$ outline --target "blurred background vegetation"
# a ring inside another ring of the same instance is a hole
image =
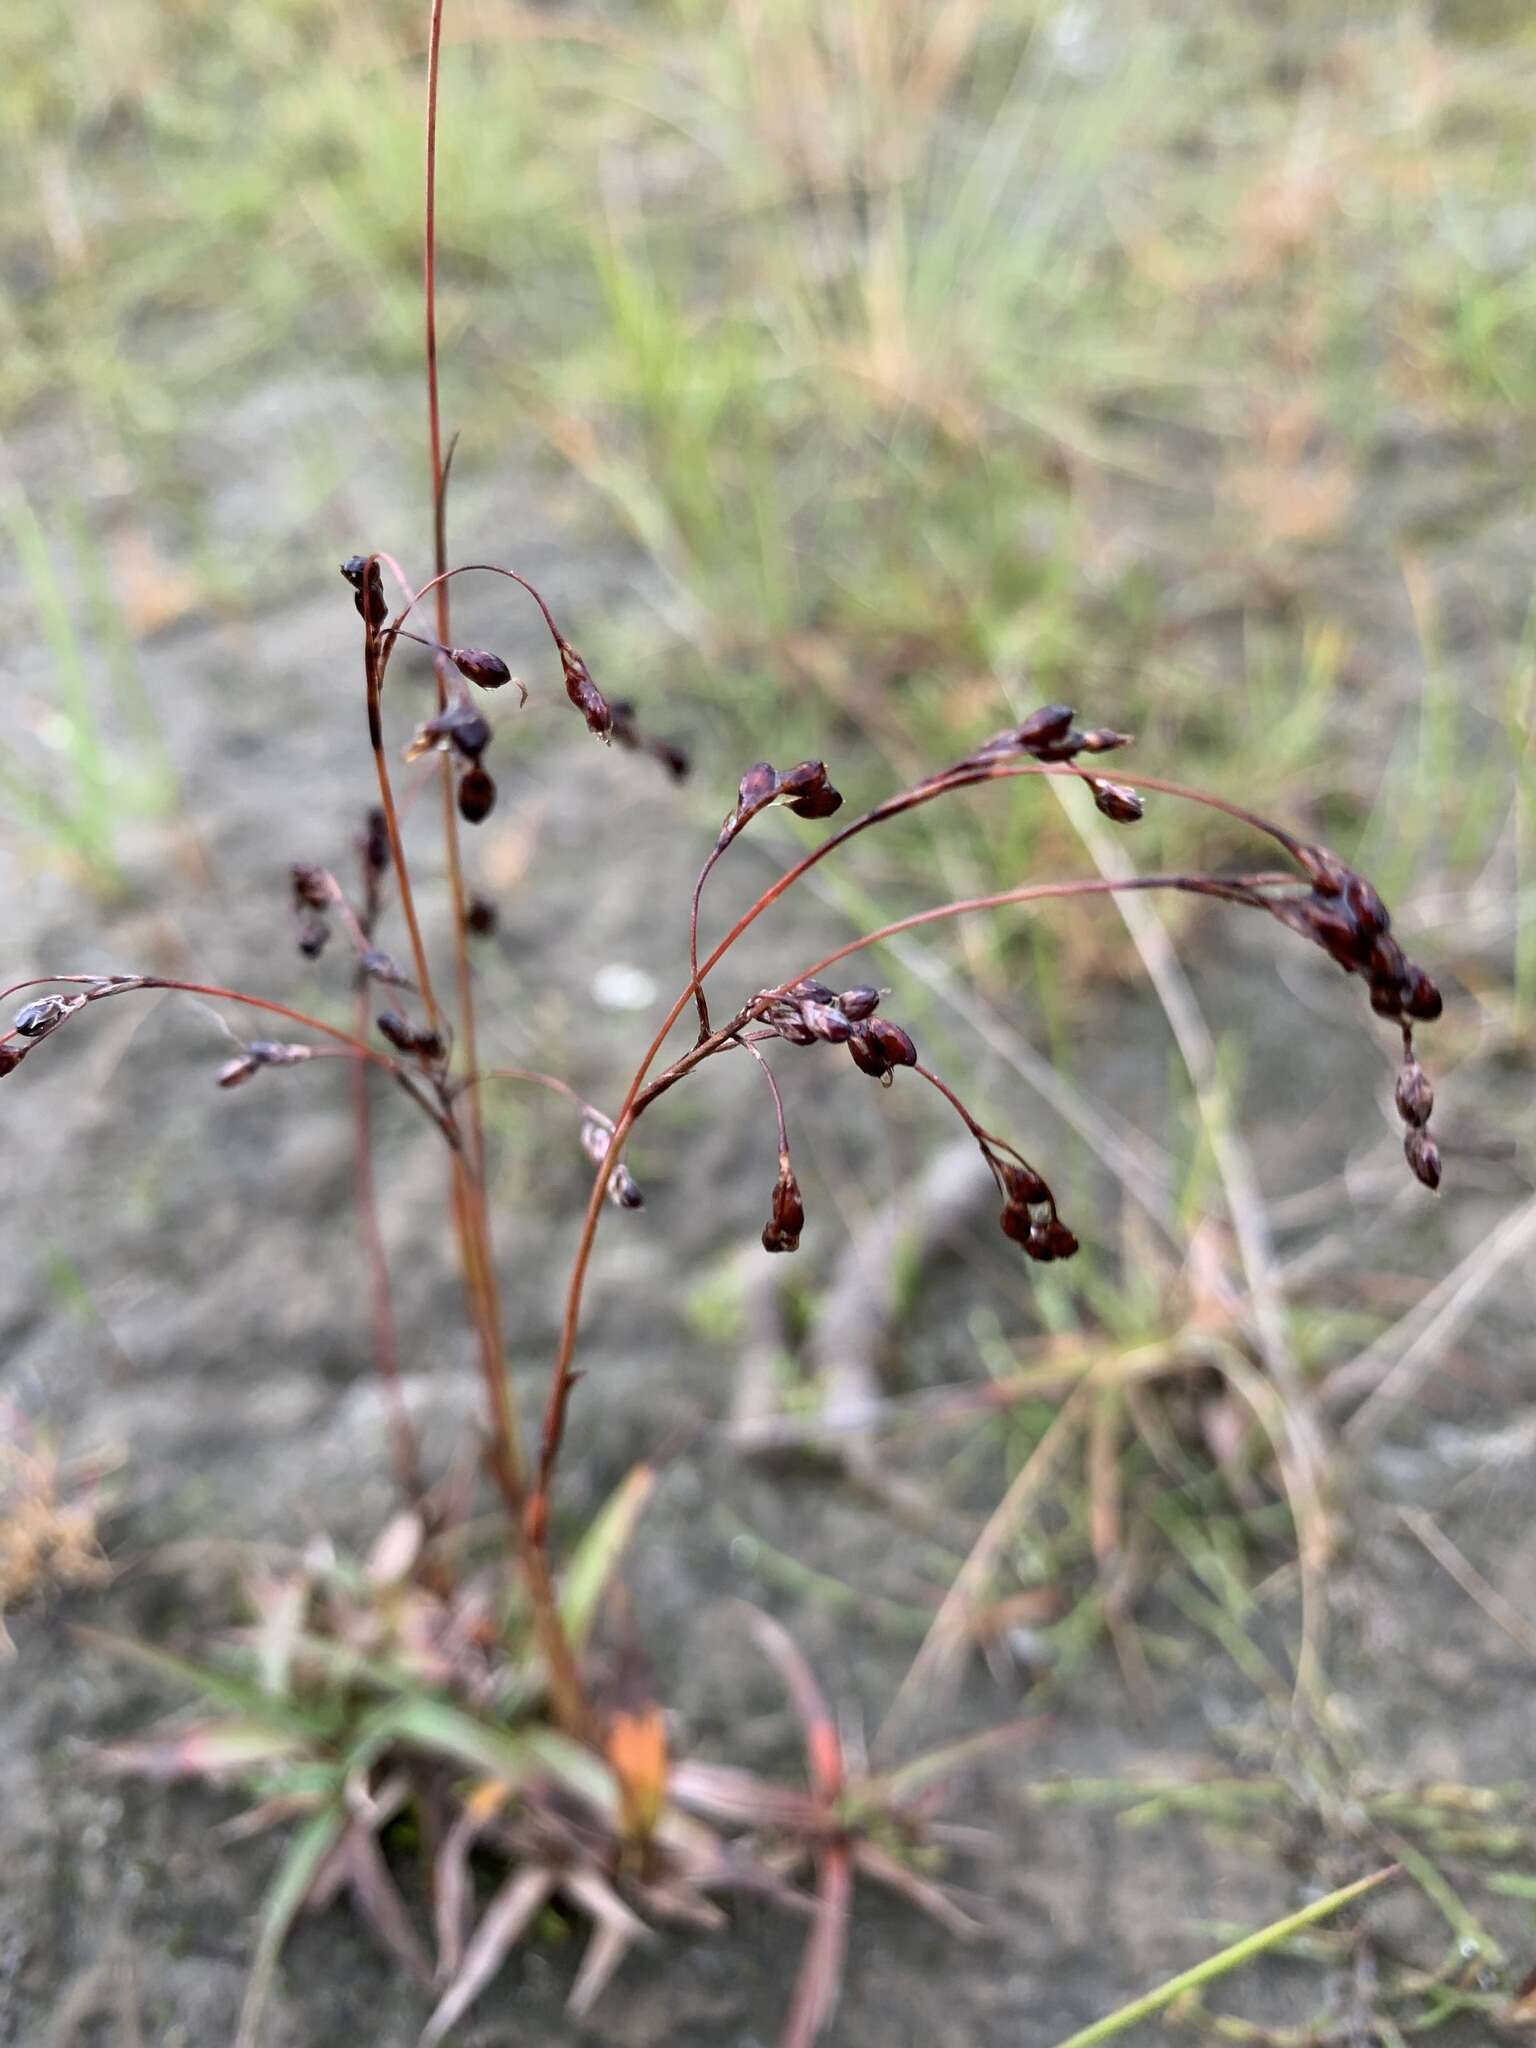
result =
[[[1399,891],[1437,877],[1504,918],[1522,1005],[1536,998],[1530,895],[1530,405],[1536,393],[1536,225],[1526,176],[1535,33],[1526,7],[1481,0],[781,0],[553,6],[462,0],[448,12],[441,210],[446,417],[463,432],[457,477],[472,528],[478,479],[516,476],[560,553],[612,562],[645,601],[602,646],[606,679],[704,743],[712,816],[744,752],[816,747],[857,784],[955,753],[1024,702],[1062,696],[1140,733],[1144,755],[1302,816]],[[410,0],[117,0],[105,11],[26,0],[0,23],[0,387],[5,525],[20,575],[13,624],[48,651],[5,723],[6,827],[31,859],[76,858],[110,882],[117,816],[176,803],[141,649],[189,611],[248,612],[328,576],[339,545],[410,546],[424,531],[418,374],[421,9]],[[960,887],[1070,847],[1071,830],[1048,804],[918,826],[906,843]],[[408,487],[381,515],[358,452],[386,442]]]

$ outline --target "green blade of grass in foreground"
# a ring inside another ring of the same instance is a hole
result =
[[[1401,1873],[1400,1865],[1393,1865],[1331,1893],[1299,1911],[1249,1935],[1058,2044],[1056,2048],[1093,2048],[1164,2009],[1183,1993],[1194,1990],[1247,1963]]]
[[[269,1889],[262,1910],[257,1948],[240,2017],[235,2048],[256,2048],[262,2018],[283,1945],[325,1859],[347,1827],[347,1813],[340,1805],[329,1807],[313,1817],[292,1843]]]

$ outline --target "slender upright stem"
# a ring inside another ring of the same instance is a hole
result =
[[[484,1127],[480,1091],[469,1089],[464,1107],[465,1148],[450,1161],[452,1208],[473,1322],[477,1333],[491,1426],[488,1461],[520,1545],[534,1622],[544,1654],[555,1716],[569,1734],[586,1735],[590,1719],[573,1654],[561,1621],[545,1549],[527,1536],[523,1452],[507,1371],[502,1310],[486,1196]],[[426,100],[423,286],[429,446],[434,522],[434,596],[437,641],[451,646],[446,539],[446,473],[442,443],[436,323],[436,148],[443,0],[430,0]],[[452,763],[445,752],[441,767],[443,835],[450,894],[460,1052],[469,1076],[478,1073],[477,1033],[465,894]],[[439,712],[447,705],[446,654],[434,656]]]
[[[371,1110],[366,1062],[354,1061],[351,1074],[354,1134],[354,1181],[360,1233],[366,1266],[375,1368],[388,1409],[393,1461],[397,1482],[405,1499],[414,1505],[423,1499],[424,1487],[417,1440],[404,1397],[387,1256],[379,1220],[373,1164]],[[356,1002],[356,1031],[360,1039],[368,1027],[368,994],[366,978],[359,974]]]

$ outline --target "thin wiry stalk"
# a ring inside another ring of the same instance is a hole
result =
[[[570,1734],[583,1733],[588,1719],[579,1673],[562,1625],[544,1549],[525,1540],[523,1458],[519,1427],[508,1383],[501,1302],[485,1190],[484,1126],[479,1091],[470,1090],[466,1106],[466,1148],[450,1162],[453,1214],[481,1352],[482,1370],[494,1425],[490,1461],[523,1553],[528,1586],[557,1718]],[[434,593],[437,640],[450,645],[446,527],[446,471],[442,448],[436,329],[436,140],[443,0],[430,0],[426,107],[423,283],[429,440],[434,519]],[[441,767],[443,835],[449,881],[460,1045],[469,1073],[477,1072],[477,1036],[461,853],[451,764],[445,754]],[[439,713],[447,706],[446,657],[437,653],[434,663]],[[537,599],[553,633],[555,629],[541,598]]]
[[[405,1499],[414,1504],[423,1499],[424,1483],[417,1439],[404,1398],[387,1254],[379,1219],[373,1164],[371,1104],[366,1063],[354,1061],[351,1076],[353,1112],[354,1191],[367,1277],[373,1360],[389,1412],[389,1427],[396,1478]],[[356,1034],[360,1039],[368,1027],[368,983],[360,973],[356,999]]]

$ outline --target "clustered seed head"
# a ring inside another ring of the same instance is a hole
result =
[[[405,760],[413,761],[434,750],[446,750],[458,765],[457,808],[467,823],[477,824],[490,814],[496,799],[496,786],[481,759],[493,736],[490,724],[465,693],[459,694],[418,728],[405,750]]]
[[[264,1067],[290,1066],[302,1063],[313,1057],[313,1049],[303,1044],[263,1040],[248,1042],[241,1054],[227,1062],[216,1074],[216,1085],[224,1089],[241,1085]]]
[[[493,936],[497,928],[498,920],[497,907],[488,896],[478,892],[470,896],[466,905],[465,918],[466,929],[474,936],[482,938]]]
[[[984,1137],[980,1147],[1005,1199],[998,1221],[1005,1236],[1022,1246],[1029,1258],[1044,1264],[1073,1256],[1080,1248],[1076,1235],[1060,1220],[1052,1190],[1042,1176],[1022,1158],[1004,1156]]]
[[[1271,912],[1291,928],[1323,948],[1347,974],[1359,974],[1367,981],[1372,1009],[1379,1015],[1400,1022],[1436,1020],[1442,1013],[1443,1001],[1437,986],[1422,968],[1408,960],[1390,932],[1391,917],[1378,893],[1368,881],[1324,849],[1304,846],[1297,853],[1313,884],[1308,897],[1270,901]]]
[[[1372,1011],[1401,1025],[1405,1057],[1396,1087],[1396,1108],[1407,1128],[1404,1143],[1406,1161],[1417,1179],[1430,1190],[1438,1188],[1443,1170],[1439,1149],[1426,1127],[1433,1108],[1433,1088],[1413,1054],[1413,1024],[1434,1021],[1443,1013],[1443,999],[1436,984],[1423,968],[1407,958],[1391,932],[1391,916],[1374,886],[1325,849],[1305,845],[1295,851],[1313,886],[1305,897],[1255,897],[1282,923],[1322,948],[1346,974],[1366,980]]]
[[[675,782],[687,779],[692,764],[687,750],[673,742],[648,736],[640,729],[634,704],[628,700],[617,700],[610,707],[612,740],[624,749],[646,753],[658,761]]]
[[[581,1144],[588,1157],[599,1165],[608,1157],[612,1139],[612,1126],[606,1118],[589,1108],[583,1114],[580,1132]],[[607,1182],[606,1193],[615,1206],[628,1210],[637,1210],[644,1205],[644,1194],[626,1164],[621,1160],[614,1165]]]
[[[92,977],[85,986],[68,995],[52,993],[30,1000],[19,1009],[12,1020],[9,1034],[0,1034],[0,1079],[12,1073],[37,1045],[88,1004],[124,991],[145,986],[145,977],[137,974],[110,974]],[[12,1033],[26,1042],[20,1044],[6,1044],[2,1039]]]
[[[824,763],[809,759],[782,773],[767,762],[755,763],[740,780],[737,803],[725,820],[717,840],[717,851],[723,849],[754,815],[774,803],[780,803],[800,818],[815,820],[829,818],[841,808],[844,798],[831,782]]]
[[[444,1057],[445,1047],[441,1033],[431,1028],[415,1026],[396,1012],[384,1011],[376,1017],[378,1032],[398,1051],[432,1063]]]
[[[377,632],[388,620],[388,609],[384,591],[381,570],[378,561],[354,554],[340,566],[340,572],[355,591],[355,608],[372,632]]]
[[[902,1027],[876,1014],[883,991],[862,984],[840,994],[825,983],[807,978],[767,1004],[761,1013],[762,1020],[785,1042],[802,1047],[817,1043],[845,1045],[858,1069],[890,1086],[895,1067],[916,1065],[918,1055],[912,1039]]]
[[[1098,755],[1129,744],[1132,736],[1108,729],[1079,729],[1074,726],[1075,710],[1067,705],[1049,704],[1034,711],[1018,725],[993,735],[960,764],[962,768],[976,767],[1026,754],[1043,763],[1067,762],[1084,753]]]
[[[786,1155],[781,1155],[778,1175],[771,1199],[770,1217],[762,1232],[762,1244],[769,1253],[788,1253],[798,1250],[805,1222],[805,1211],[798,1182]]]

